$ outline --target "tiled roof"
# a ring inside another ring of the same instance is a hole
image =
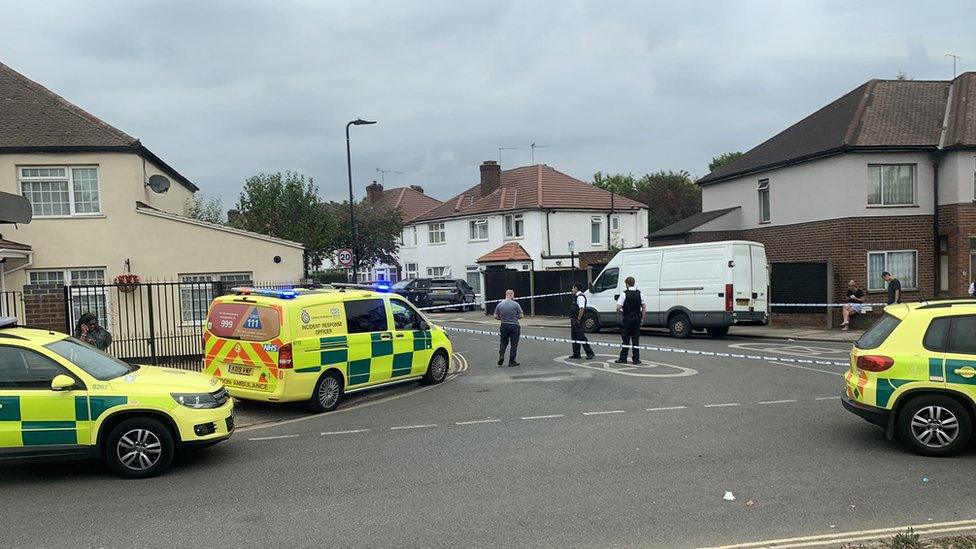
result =
[[[380,206],[392,209],[400,208],[402,212],[402,219],[405,223],[410,221],[422,214],[442,204],[442,202],[419,191],[411,187],[401,187],[384,190],[378,202]]]
[[[510,261],[530,261],[531,257],[525,249],[517,242],[509,242],[494,250],[480,257],[475,261],[478,263],[501,262]]]
[[[489,195],[482,197],[480,183],[414,219],[415,222],[500,212],[507,210],[538,209],[568,209],[611,210],[611,193],[558,171],[547,165],[532,165],[501,171],[501,186]],[[644,209],[646,205],[615,194],[612,207],[617,210],[627,210]]]
[[[189,189],[195,191],[197,187],[143,146],[140,141],[103,121],[4,64],[0,62],[0,153],[30,152],[117,151],[129,152],[140,155],[156,164],[164,171]]]
[[[976,146],[976,73],[963,73],[952,81],[872,80],[860,86],[750,150],[738,159],[721,167],[699,180],[699,184],[710,184],[744,175],[850,150],[865,149],[897,149],[914,148],[933,149],[939,146],[947,107],[949,111],[949,124],[942,146]],[[951,86],[952,102],[948,101]]]
[[[700,212],[658,230],[649,235],[650,239],[671,237],[684,235],[690,232],[691,230],[740,208],[741,207],[734,207],[704,212]]]

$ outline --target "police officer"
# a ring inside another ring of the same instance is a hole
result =
[[[625,280],[626,289],[618,298],[616,309],[618,313],[622,313],[621,331],[623,347],[621,349],[619,357],[615,362],[623,364],[627,363],[628,346],[632,346],[632,358],[634,364],[640,364],[638,344],[639,346],[640,329],[646,313],[646,300],[640,291],[635,288],[635,279],[628,276]]]
[[[581,322],[587,303],[586,298],[582,292],[582,285],[579,283],[574,283],[572,290],[572,304],[570,308],[572,349],[573,353],[569,358],[574,359],[578,359],[582,358],[580,353],[581,342],[588,342]],[[587,359],[593,359],[595,355],[588,343],[582,343],[582,347]]]

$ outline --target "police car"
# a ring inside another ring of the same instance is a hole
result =
[[[344,394],[394,383],[416,380],[429,384],[443,383],[448,373],[453,347],[444,330],[436,326],[402,296],[379,291],[355,290],[270,290],[239,288],[230,295],[218,297],[211,304],[204,334],[205,360],[204,372],[221,381],[233,397],[268,402],[307,401],[314,412],[335,410]]]
[[[932,456],[948,456],[962,451],[971,439],[976,408],[976,300],[945,300],[886,306],[884,315],[856,343],[851,355],[851,365],[845,375],[846,385],[842,401],[845,408],[870,422],[885,428],[889,439],[897,437],[915,453]]]
[[[1,319],[0,324],[0,463],[29,462],[44,459],[103,457],[119,475],[129,478],[151,477],[167,469],[180,446],[207,446],[228,438],[233,431],[233,404],[223,387],[214,379],[196,372],[127,364],[77,340],[56,332],[18,327],[15,319]]]

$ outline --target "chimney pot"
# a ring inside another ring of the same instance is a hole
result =
[[[379,201],[382,195],[383,190],[383,186],[375,181],[366,187],[367,199],[370,203],[375,203]]]
[[[480,167],[481,181],[480,185],[482,197],[488,196],[501,186],[501,167],[497,162],[489,160],[490,161],[484,161]]]
[[[410,185],[410,188],[422,194],[424,194],[424,190],[422,186],[418,185]]]

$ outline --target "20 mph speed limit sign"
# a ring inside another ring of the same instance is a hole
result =
[[[351,267],[353,263],[353,251],[350,249],[340,249],[337,253],[338,264],[342,267]]]

